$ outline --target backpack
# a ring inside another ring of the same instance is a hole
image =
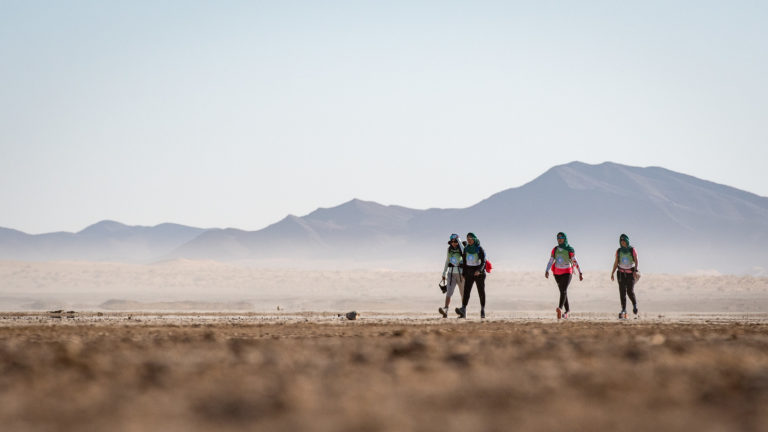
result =
[[[490,261],[486,258],[485,263],[485,270],[488,274],[489,273],[491,272],[493,267]]]

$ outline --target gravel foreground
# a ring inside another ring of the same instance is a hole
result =
[[[149,431],[309,430],[314,431],[551,431],[639,430],[762,431],[768,424],[768,320],[765,315],[723,315],[658,317],[620,322],[607,315],[586,315],[564,322],[520,314],[481,320],[434,319],[432,315],[405,316],[365,314],[353,322],[333,314],[149,314],[133,313],[69,314],[0,313],[0,426],[7,431]]]

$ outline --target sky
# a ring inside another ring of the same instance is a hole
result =
[[[577,160],[589,163],[614,162],[635,166],[659,166],[768,197],[768,25],[768,2],[760,1],[345,1],[72,1],[0,0],[0,226],[32,233],[80,230],[103,219],[148,226],[170,222],[205,228],[260,229],[290,214],[302,216],[319,207],[333,207],[354,198],[421,209],[466,207],[503,190],[524,185],[553,166]]]

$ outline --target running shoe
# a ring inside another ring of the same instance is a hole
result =
[[[563,313],[562,316],[563,319],[568,319],[569,317],[569,311],[567,311]]]
[[[447,308],[443,308],[441,306],[438,310],[441,315],[445,318],[447,318]]]
[[[558,307],[556,310],[556,315],[558,320],[561,319],[562,315],[562,310]]]
[[[637,306],[633,306],[633,313],[634,315],[638,315],[638,310]]]
[[[462,314],[461,309],[463,308],[457,307],[455,308],[455,312],[460,318]]]
[[[463,306],[462,308],[459,308],[459,318],[464,319],[466,319],[466,310]]]
[[[627,317],[627,312],[624,310],[622,310],[619,314],[618,318],[621,319],[626,319]]]
[[[484,309],[485,308],[481,309],[481,319],[485,319],[486,317]]]

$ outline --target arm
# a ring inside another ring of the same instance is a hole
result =
[[[574,267],[578,270],[579,274],[579,279],[580,281],[583,280],[583,274],[577,261],[575,258],[574,254],[569,254],[571,255],[572,267]]]
[[[442,274],[442,279],[445,280],[446,278],[447,271],[449,267],[450,260],[450,256],[448,252],[446,252],[446,258],[443,271]]]
[[[635,263],[635,272],[639,271],[639,264],[637,254],[635,249],[633,247],[633,256]]]
[[[619,258],[618,257],[618,253],[617,251],[611,273],[611,281],[614,281],[614,275],[618,267]]]
[[[548,278],[549,276],[549,271],[551,268],[553,264],[555,259],[554,257],[554,253],[553,253],[550,258],[546,268],[545,271],[545,277]]]
[[[480,259],[480,270],[476,273],[481,274],[485,272],[485,266],[486,258],[484,250],[481,245],[478,249],[478,255]]]
[[[638,273],[639,271],[639,264],[636,251],[633,247],[633,256],[635,263],[634,271],[633,272],[633,276],[634,280],[637,280],[639,277]]]

